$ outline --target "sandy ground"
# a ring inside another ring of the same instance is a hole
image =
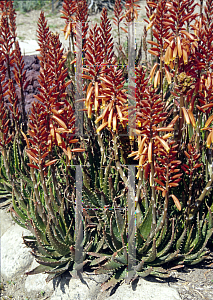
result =
[[[40,14],[40,10],[24,13],[17,11],[17,37],[19,41],[25,43],[21,45],[21,49],[25,49],[25,54],[34,54],[37,47],[36,43],[37,41],[37,24]],[[62,31],[65,25],[65,21],[61,17],[62,14],[57,10],[53,15],[49,6],[45,6],[43,9],[49,27],[51,31],[55,33],[59,33],[62,44],[65,49],[68,49],[69,44],[68,40],[65,40],[64,35]],[[139,44],[141,37],[143,33],[144,25],[146,24],[143,20],[145,17],[145,1],[138,1],[141,6],[138,19],[135,23],[135,33],[136,43]],[[95,23],[100,24],[101,12],[96,14],[90,14],[88,19],[91,25],[95,25]],[[112,22],[112,33],[115,43],[115,45],[118,40],[117,35],[117,29],[116,25]],[[125,44],[127,34],[121,29],[121,42]],[[114,16],[113,11],[109,11],[108,16],[111,21]],[[123,21],[121,26],[127,29],[127,27]]]

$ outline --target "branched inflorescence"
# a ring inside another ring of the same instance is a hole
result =
[[[124,15],[122,11],[122,9],[121,0],[117,0],[115,1],[114,12],[114,16],[116,17],[113,17],[114,23],[117,27],[118,31],[118,43],[119,47],[121,45],[120,36],[120,25],[125,16]]]
[[[4,96],[7,89],[6,82],[3,85],[4,79],[5,81],[6,68],[4,63],[5,61],[5,59],[2,51],[0,49],[0,75],[1,79],[0,86],[0,135],[1,133],[0,139],[0,143],[2,154],[3,152],[5,156],[5,148],[10,142],[12,138],[12,135],[10,135],[9,128],[9,124],[10,120],[8,118],[8,113],[5,105]]]

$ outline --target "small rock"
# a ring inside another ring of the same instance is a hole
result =
[[[27,89],[26,87],[26,92],[31,93],[33,93],[34,90],[33,85],[28,85]]]
[[[32,104],[35,100],[36,102],[39,101],[35,98],[33,93],[29,93],[31,94],[27,94],[25,98],[25,103],[28,104]]]
[[[11,227],[15,225],[15,223],[12,219],[10,215],[11,214],[5,211],[7,210],[3,209],[0,209],[0,236],[2,237],[7,230]]]
[[[24,72],[26,69],[26,87],[24,91],[25,99],[25,110],[28,115],[30,112],[31,107],[32,103],[35,99],[33,96],[38,94],[38,87],[40,87],[39,83],[38,82],[38,78],[40,66],[38,57],[35,55],[26,55],[28,56],[23,56],[24,62]],[[13,72],[12,73],[13,68],[12,66],[11,71],[11,75],[13,79],[13,82],[17,92],[18,102],[18,107],[22,112],[21,101],[21,96],[20,89],[16,83]],[[5,96],[5,101],[9,107],[7,96]],[[8,78],[4,79],[7,80]]]
[[[33,82],[33,88],[36,89],[39,87],[40,87],[40,85],[37,80]]]
[[[37,62],[37,56],[33,55],[25,55],[24,57],[23,55],[24,63],[25,65],[24,70],[32,70],[33,66],[33,64],[36,64]]]
[[[56,288],[50,300],[92,300],[97,299],[98,294],[100,294],[101,288],[101,283],[102,283],[109,278],[109,275],[91,275],[87,276],[83,273],[83,279],[81,280],[79,279],[62,277],[60,282],[58,286]]]
[[[124,283],[116,289],[114,294],[110,296],[111,291],[101,292],[101,284],[109,277],[102,277],[105,275],[94,275],[94,279],[93,277],[87,278],[83,275],[83,283],[81,280],[72,278],[70,280],[65,278],[64,280],[62,277],[61,281],[52,295],[51,300],[94,300],[92,299],[101,300],[133,300],[137,299],[146,300],[151,300],[155,299],[162,300],[181,300],[180,296],[176,290],[164,284],[156,282],[150,282],[143,279],[140,279],[137,284],[134,283],[133,285]]]
[[[25,289],[29,292],[33,291],[38,292],[42,291],[47,292],[52,291],[54,290],[53,281],[46,283],[47,274],[37,274],[33,275],[28,275],[25,282]],[[40,266],[39,265],[34,258],[32,265],[29,269],[30,271],[38,266]]]
[[[4,234],[1,238],[1,274],[5,279],[10,280],[15,276],[22,273],[32,264],[33,258],[30,252],[30,249],[26,248],[23,242],[22,235],[32,235],[29,231],[23,228],[16,224],[9,228]]]
[[[155,299],[160,300],[179,300],[181,299],[177,291],[167,285],[157,282],[149,282],[148,280],[140,279],[137,283],[133,283],[133,285],[132,286],[128,284],[125,283],[119,286],[115,293],[108,299],[113,300],[132,300],[136,299],[147,300],[151,300]],[[101,299],[101,297],[97,299]]]
[[[26,75],[26,79],[27,77],[26,81],[29,81],[29,85],[33,84],[33,82],[37,80],[39,73],[33,70],[31,70],[27,72]]]
[[[33,63],[32,66],[33,70],[38,71],[40,70],[40,65],[38,64]]]

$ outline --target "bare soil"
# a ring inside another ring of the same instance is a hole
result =
[[[1,300],[28,300],[41,300],[50,299],[51,296],[53,292],[49,292],[47,293],[41,290],[38,294],[38,292],[33,292],[31,291],[30,293],[26,292],[25,287],[25,281],[27,276],[25,275],[21,275],[16,277],[12,280],[7,281],[2,278],[1,279],[0,289]]]
[[[37,40],[37,24],[40,14],[40,10],[35,10],[25,13],[17,12],[16,25],[17,23],[17,36],[18,40],[24,41],[31,40]],[[65,25],[65,21],[61,17],[62,15],[59,10],[55,10],[53,15],[50,6],[46,5],[43,9],[48,25],[51,31],[55,33],[59,33],[60,40],[65,50],[67,50],[69,45],[68,38],[66,41],[65,39],[63,31],[62,31]],[[145,23],[143,19],[146,17],[145,6],[145,1],[144,0],[137,2],[141,7],[139,13],[138,19],[135,23],[135,35],[136,43],[139,45],[143,32]],[[108,16],[111,21],[112,27],[112,34],[114,39],[115,45],[117,45],[118,39],[117,32],[117,28],[112,19],[114,16],[113,10],[108,11]],[[101,19],[101,14],[100,12],[96,14],[90,14],[88,20],[91,26],[97,23],[99,26]],[[122,30],[120,30],[121,38],[121,44],[127,43],[127,34]],[[125,24],[124,20],[120,26],[127,30],[127,26]]]
[[[210,264],[204,263],[206,264],[202,264],[192,267],[194,268],[189,268],[185,267],[182,271],[174,272],[173,276],[168,281],[170,286],[177,289],[180,295],[182,300],[213,300],[213,263],[208,263]]]

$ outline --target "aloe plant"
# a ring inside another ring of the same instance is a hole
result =
[[[207,207],[206,211],[201,217],[198,212],[196,220],[193,224],[186,226],[182,217],[180,216],[176,218],[167,216],[163,225],[161,226],[163,215],[158,219],[157,228],[162,228],[155,234],[152,229],[152,208],[151,201],[148,207],[141,205],[137,206],[136,217],[136,250],[135,265],[133,269],[132,277],[128,280],[134,280],[138,277],[144,277],[151,275],[162,278],[170,277],[170,269],[187,265],[193,265],[200,262],[205,259],[209,258],[210,251],[206,248],[207,243],[212,235],[213,231],[211,210]],[[127,194],[124,188],[122,196],[111,198],[110,195],[114,190],[112,177],[109,177],[106,181],[108,185],[107,191],[101,193],[96,191],[95,193],[86,188],[84,190],[89,200],[85,199],[85,206],[90,203],[88,214],[96,228],[102,228],[102,233],[98,234],[103,238],[103,246],[101,250],[87,252],[91,261],[90,266],[94,274],[100,274],[112,272],[112,274],[107,282],[103,283],[102,290],[108,289],[127,278],[128,271],[129,259],[131,260],[131,256],[128,251],[128,227],[127,212],[128,208],[127,201]],[[95,204],[96,210],[91,209]],[[100,209],[104,206],[104,209]]]
[[[102,11],[100,28],[96,25],[88,31],[88,14],[86,1],[65,0],[63,7],[63,17],[66,21],[64,31],[66,38],[71,38],[73,46],[78,39],[74,21],[83,22],[82,29],[83,76],[83,98],[77,101],[85,103],[83,118],[83,135],[78,135],[75,126],[75,104],[74,89],[68,96],[67,87],[73,83],[75,71],[75,53],[70,49],[66,56],[61,46],[58,34],[51,33],[42,11],[38,23],[39,58],[41,66],[39,78],[40,87],[28,117],[24,110],[25,73],[23,73],[23,60],[15,36],[15,29],[11,27],[15,17],[11,4],[5,1],[0,4],[2,34],[0,45],[0,72],[2,80],[0,84],[0,145],[1,149],[0,170],[0,196],[13,202],[9,210],[16,223],[30,231],[31,235],[23,237],[25,245],[30,248],[39,266],[26,274],[48,273],[47,282],[66,271],[81,271],[83,267],[93,274],[112,273],[108,281],[102,284],[103,291],[128,278],[129,283],[137,278],[151,275],[163,278],[170,276],[170,269],[195,264],[210,257],[207,245],[213,235],[212,205],[212,187],[213,178],[210,161],[206,156],[206,146],[212,150],[212,73],[206,69],[212,64],[211,45],[212,19],[208,16],[212,9],[211,0],[208,1],[200,22],[191,23],[196,16],[186,8],[188,1],[171,1],[170,5],[165,0],[147,2],[148,31],[151,27],[150,53],[158,58],[150,71],[139,65],[135,70],[136,81],[135,100],[128,94],[126,88],[125,70],[116,64],[116,58],[113,51],[113,39],[106,9]],[[75,178],[76,164],[82,169],[83,220],[78,224],[77,210],[78,186]],[[133,22],[137,16],[136,1],[126,1],[126,22]],[[10,71],[15,62],[14,75],[23,97],[19,104]],[[132,203],[135,207],[136,225],[131,226],[131,220],[129,196],[135,190]],[[118,0],[115,15],[119,25],[121,14]],[[134,180],[130,180],[128,171],[135,168],[137,172]],[[196,30],[194,34],[189,33],[183,26]],[[177,12],[180,3],[181,12],[187,12],[186,16]],[[126,134],[127,124],[131,130],[131,135]],[[146,35],[145,31],[143,44],[146,49]],[[134,125],[130,120],[134,113],[135,117]],[[175,31],[178,21],[182,25]],[[131,253],[132,242],[136,246]],[[83,236],[77,234],[78,230],[83,232]],[[203,167],[208,160],[208,167]],[[132,272],[128,269],[131,264]]]

